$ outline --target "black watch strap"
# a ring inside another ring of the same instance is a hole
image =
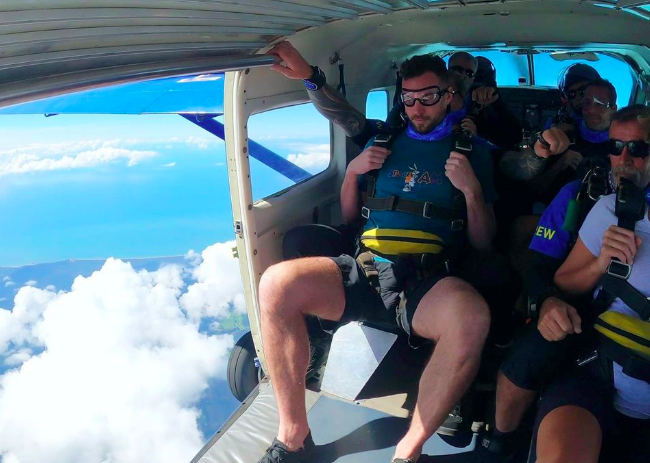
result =
[[[326,83],[326,78],[324,72],[320,68],[316,66],[312,66],[312,71],[313,69],[312,76],[308,79],[303,79],[304,84],[307,89],[312,91],[321,89]]]

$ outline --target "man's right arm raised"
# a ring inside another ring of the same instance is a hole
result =
[[[326,83],[321,88],[308,91],[310,98],[319,112],[330,121],[343,129],[347,136],[353,137],[363,132],[366,124],[366,117],[351,105],[337,90]],[[274,46],[268,53],[278,56],[284,64],[275,64],[270,68],[289,78],[294,79],[309,79],[313,77],[314,70],[296,49],[289,42],[285,41]]]

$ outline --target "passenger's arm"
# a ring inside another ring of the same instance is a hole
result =
[[[451,152],[445,167],[446,175],[454,186],[464,194],[467,206],[467,233],[470,244],[477,250],[489,249],[493,238],[496,233],[496,222],[492,205],[486,204],[481,186],[467,157],[457,152]]]
[[[360,217],[361,203],[361,195],[358,186],[358,177],[372,170],[381,168],[390,151],[385,148],[377,146],[370,146],[351,161],[347,168],[346,173],[341,190],[340,199],[342,210],[342,216],[345,223],[351,224],[357,221]]]
[[[492,204],[486,204],[481,191],[479,194],[471,195],[465,195],[467,206],[467,218],[468,222],[467,227],[468,239],[473,248],[479,250],[486,250],[490,249],[492,241],[496,233],[496,221]]]
[[[362,132],[366,124],[366,117],[347,102],[343,95],[326,83],[321,89],[308,91],[310,98],[319,112],[330,121],[342,128],[348,137],[354,137]],[[274,46],[268,53],[278,56],[284,64],[275,64],[270,68],[289,78],[294,79],[309,79],[313,77],[313,69],[288,40]]]
[[[600,278],[606,271],[612,259],[616,258],[625,263],[631,263],[638,247],[641,243],[641,239],[635,236],[632,231],[612,225],[605,231],[599,255],[595,256],[588,249],[580,237],[564,264],[556,272],[554,280],[556,285],[568,294],[579,295],[585,294],[594,289]]]
[[[365,127],[366,123],[366,117],[346,100],[343,95],[326,83],[320,90],[308,90],[309,95],[316,108],[324,117],[344,130],[348,137],[353,137],[361,133]]]

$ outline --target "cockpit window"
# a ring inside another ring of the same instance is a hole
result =
[[[626,106],[629,102],[633,84],[631,69],[627,64],[620,60],[603,54],[596,53],[598,60],[594,61],[588,61],[583,59],[571,60],[556,60],[549,54],[538,54],[533,57],[535,73],[535,84],[539,86],[547,86],[556,88],[558,84],[558,76],[563,69],[575,63],[584,63],[596,69],[602,78],[610,81],[615,87],[618,95],[617,104],[618,108]]]

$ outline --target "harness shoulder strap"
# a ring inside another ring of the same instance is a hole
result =
[[[401,126],[394,128],[390,126],[386,126],[386,131],[377,134],[373,142],[373,146],[378,146],[390,149],[394,143],[395,139],[401,134],[405,127]],[[366,192],[367,194],[367,198],[375,198],[376,184],[378,174],[378,170],[374,169],[365,174],[367,188]]]
[[[621,262],[617,259],[613,259],[600,281],[601,290],[594,302],[594,307],[598,314],[604,313],[618,296],[644,320],[648,320],[650,316],[650,301],[627,281],[632,271],[632,265]],[[629,230],[634,231],[636,222],[644,218],[646,210],[646,202],[643,192],[628,179],[622,178],[617,189],[615,213],[618,219],[618,226]]]

